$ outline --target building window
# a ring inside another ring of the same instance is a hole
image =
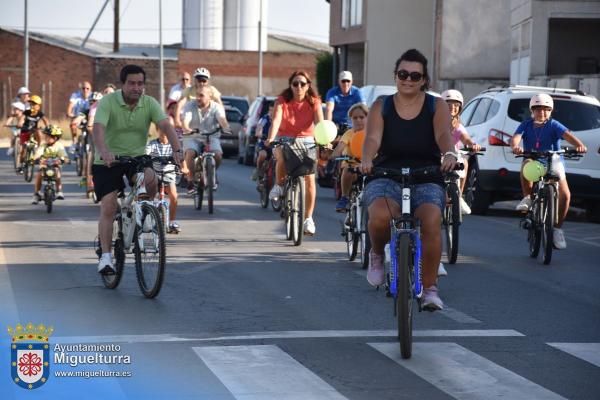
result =
[[[341,27],[344,28],[362,26],[362,14],[363,0],[342,0],[342,14]]]

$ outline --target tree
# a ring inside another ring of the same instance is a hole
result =
[[[333,61],[333,57],[331,53],[327,52],[321,52],[316,58],[317,63],[316,70],[316,80],[318,89],[323,101],[325,100],[324,97],[329,89],[333,86],[332,77]]]

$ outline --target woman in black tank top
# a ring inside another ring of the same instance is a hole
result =
[[[443,172],[453,170],[457,160],[451,137],[451,118],[446,102],[425,92],[428,87],[427,59],[416,49],[406,51],[397,61],[394,70],[394,78],[398,90],[394,95],[375,103],[368,117],[361,168],[364,173],[369,174],[374,166],[397,169],[404,167],[417,168],[438,165]],[[441,175],[428,182],[414,186],[411,192],[411,205],[414,215],[421,221],[423,276],[423,307],[430,310],[443,309],[443,304],[437,293],[436,280],[441,257],[441,236],[440,232],[442,212],[445,202],[445,194]],[[400,215],[401,194],[398,183],[387,179],[377,179],[369,183],[365,189],[364,197],[368,206],[369,216],[368,228],[372,245],[367,279],[374,287],[384,282],[383,260],[384,246],[390,239],[389,218]]]

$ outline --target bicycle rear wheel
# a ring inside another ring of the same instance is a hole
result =
[[[119,285],[122,277],[125,258],[125,254],[123,244],[122,221],[120,213],[115,218],[113,224],[113,232],[111,241],[111,245],[114,261],[115,275],[101,275],[105,288],[114,289]],[[101,255],[101,248],[100,253]]]
[[[292,241],[295,246],[299,246],[302,242],[303,235],[304,209],[304,176],[295,178],[292,187],[292,217],[291,215],[292,223]]]
[[[453,181],[447,185],[447,193],[450,199],[450,204],[446,204],[444,222],[446,234],[446,249],[448,261],[449,264],[455,264],[457,259],[458,252],[459,230],[461,219],[458,186]]]
[[[33,149],[28,147],[25,154],[24,161],[25,159],[24,174],[24,178],[26,182],[31,182],[33,177],[34,167],[32,159],[31,159],[33,155]]]
[[[168,210],[165,203],[162,202],[158,204],[158,209],[162,223],[165,233],[167,233],[168,229],[168,222],[169,222],[167,217],[168,213]]]
[[[202,182],[200,182],[195,185],[196,189],[195,193],[194,194],[194,206],[196,210],[201,210],[202,208],[203,198],[204,186]]]
[[[206,170],[206,184],[207,200],[208,210],[209,214],[213,214],[214,208],[213,199],[214,201],[214,187],[215,167],[212,161],[208,161],[205,166]]]
[[[84,162],[85,154],[83,146],[81,140],[77,140],[79,141],[76,144],[76,170],[77,176],[81,176],[83,175],[84,167]]]
[[[368,231],[368,211],[364,204],[361,208],[361,217],[360,236],[361,260],[361,264],[363,269],[368,268],[369,260],[369,254],[371,247],[370,237]]]
[[[356,226],[357,222],[357,216],[356,197],[351,195],[350,207],[347,213],[347,220],[345,225],[346,235],[347,252],[349,261],[354,261],[357,255],[360,237]]]
[[[464,199],[468,206],[471,207],[474,201],[476,188],[475,184],[477,179],[477,168],[478,170],[477,164],[476,157],[472,157],[473,162],[469,161],[469,168],[467,176],[467,180],[465,186],[464,195]]]
[[[550,185],[546,185],[544,188],[544,195],[542,203],[542,230],[541,234],[542,238],[543,252],[542,256],[543,262],[546,265],[550,264],[552,258],[553,244],[553,234],[555,219],[555,204],[554,200],[556,195],[554,186]]]
[[[398,336],[402,358],[407,359],[411,357],[412,351],[412,310],[413,306],[412,277],[411,275],[413,259],[410,247],[410,235],[404,234],[400,236],[396,249],[397,269],[397,279],[398,291],[396,299],[396,308]]]
[[[159,212],[156,207],[146,203],[141,206],[142,217],[141,215],[142,226],[135,226],[136,230],[134,236],[134,246],[135,262],[137,278],[140,289],[146,298],[153,298],[157,296],[161,289],[164,276],[166,260],[166,249],[164,229]]]

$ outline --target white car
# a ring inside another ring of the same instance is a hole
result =
[[[361,91],[365,98],[367,106],[370,109],[375,101],[379,98],[383,96],[394,95],[397,91],[397,87],[394,85],[368,85],[360,88]],[[440,94],[432,91],[428,91],[426,92],[436,97],[440,97]]]
[[[594,97],[575,90],[522,86],[510,86],[499,88],[493,88],[482,92],[466,104],[460,115],[461,121],[475,141],[488,149],[483,155],[478,157],[478,162],[473,167],[478,169],[475,187],[475,197],[472,207],[474,213],[484,214],[493,202],[521,197],[519,174],[522,159],[514,156],[509,145],[512,136],[520,123],[530,117],[529,100],[535,93],[548,93],[554,99],[554,108],[552,117],[563,124],[587,146],[589,152],[579,160],[566,160],[567,178],[571,192],[571,205],[586,207],[590,221],[600,222],[600,102]],[[567,141],[562,142],[563,147],[572,147]]]

